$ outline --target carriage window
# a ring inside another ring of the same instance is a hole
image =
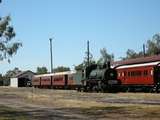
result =
[[[58,78],[54,78],[54,81],[63,81],[63,77],[58,77],[60,78],[56,77]]]
[[[126,70],[124,73],[124,76],[126,76]]]
[[[153,70],[151,70],[151,75],[153,75]]]
[[[119,78],[120,76],[120,71],[118,74]]]
[[[128,72],[128,76],[130,76],[130,72]]]
[[[141,74],[141,71],[137,71],[136,76],[141,76],[142,72]]]
[[[128,72],[128,76],[133,76],[131,77],[140,76],[142,75],[142,72],[140,71],[130,71],[132,72]]]
[[[132,76],[134,76],[134,72],[132,70],[131,75]]]
[[[124,72],[122,72],[122,77],[124,77]]]
[[[148,75],[148,71],[146,70],[144,70],[144,76],[147,76]]]
[[[131,73],[131,76],[135,76],[136,74],[135,70],[134,72],[133,70]]]

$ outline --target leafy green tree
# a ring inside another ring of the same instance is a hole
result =
[[[147,41],[147,46],[146,44],[147,48],[147,56],[160,54],[160,33],[155,34],[152,38],[152,39]]]
[[[130,59],[134,58],[143,57],[144,55],[144,53],[142,51],[138,52],[133,51],[135,50],[129,49],[128,49],[126,53],[126,57],[121,57],[122,60]]]
[[[84,64],[82,63],[80,64],[75,66],[74,69],[77,71],[82,71],[80,70],[84,69]]]
[[[97,62],[99,64],[101,64],[106,63],[110,61],[110,62],[113,61],[114,61],[114,55],[112,54],[107,53],[107,52],[106,48],[101,48],[103,49],[100,49],[101,56]]]
[[[153,37],[147,41],[146,46],[147,47],[146,51],[145,56],[149,56],[156,55],[160,54],[160,33],[156,33],[158,34],[153,35]],[[123,60],[133,58],[143,57],[144,55],[144,53],[142,51],[138,52],[133,51],[135,50],[129,49],[128,49],[126,53],[126,57],[120,59],[122,59]]]
[[[11,16],[8,16],[4,17],[0,17],[0,59],[1,61],[5,59],[8,59],[8,63],[9,61],[10,63],[10,59],[9,58],[13,56],[13,54],[16,54],[18,49],[22,46],[22,43],[18,42],[12,42],[12,40],[15,36],[16,34],[14,30],[13,26],[10,25],[11,18],[9,17]]]
[[[70,71],[70,68],[68,67],[63,66],[59,66],[52,71],[57,72],[61,72]]]
[[[139,54],[134,51],[135,50],[129,49],[128,49],[126,53],[126,59],[135,58],[139,57]]]
[[[44,74],[48,73],[48,69],[45,67],[37,67],[37,74]]]
[[[16,67],[12,70],[10,70],[6,72],[5,77],[9,78],[14,77],[21,72],[23,71],[19,70],[20,69]]]

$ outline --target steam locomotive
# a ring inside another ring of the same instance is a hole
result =
[[[117,73],[116,69],[110,67],[110,62],[106,63],[108,64],[100,65],[94,64],[87,67],[86,66],[85,73],[85,77],[82,81],[82,90],[87,92],[92,91],[101,92],[99,91],[104,92],[114,92],[119,91],[120,87],[119,87],[121,83],[120,80],[117,79]]]

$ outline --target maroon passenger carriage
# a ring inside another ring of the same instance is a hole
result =
[[[79,74],[74,71],[68,71],[66,72],[51,73],[49,74],[35,75],[32,80],[32,84],[34,87],[41,88],[51,88],[66,89],[75,89],[80,86],[81,83],[79,82],[81,82],[80,79],[76,79],[81,77],[78,77],[82,74],[80,72]]]
[[[121,88],[125,91],[154,91],[159,92],[160,90],[160,55],[154,55],[156,56],[146,57],[139,58],[127,60],[115,62],[112,64],[117,67],[116,68],[118,73],[118,78],[121,82]]]

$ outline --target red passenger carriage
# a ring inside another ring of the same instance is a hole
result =
[[[118,78],[121,82],[122,89],[124,89],[130,91],[134,91],[142,89],[147,91],[151,91],[156,90],[157,92],[159,88],[160,89],[160,55],[155,55],[157,56],[145,57],[139,58],[122,61],[116,62],[115,61],[114,65],[118,65],[116,67],[118,74]]]

